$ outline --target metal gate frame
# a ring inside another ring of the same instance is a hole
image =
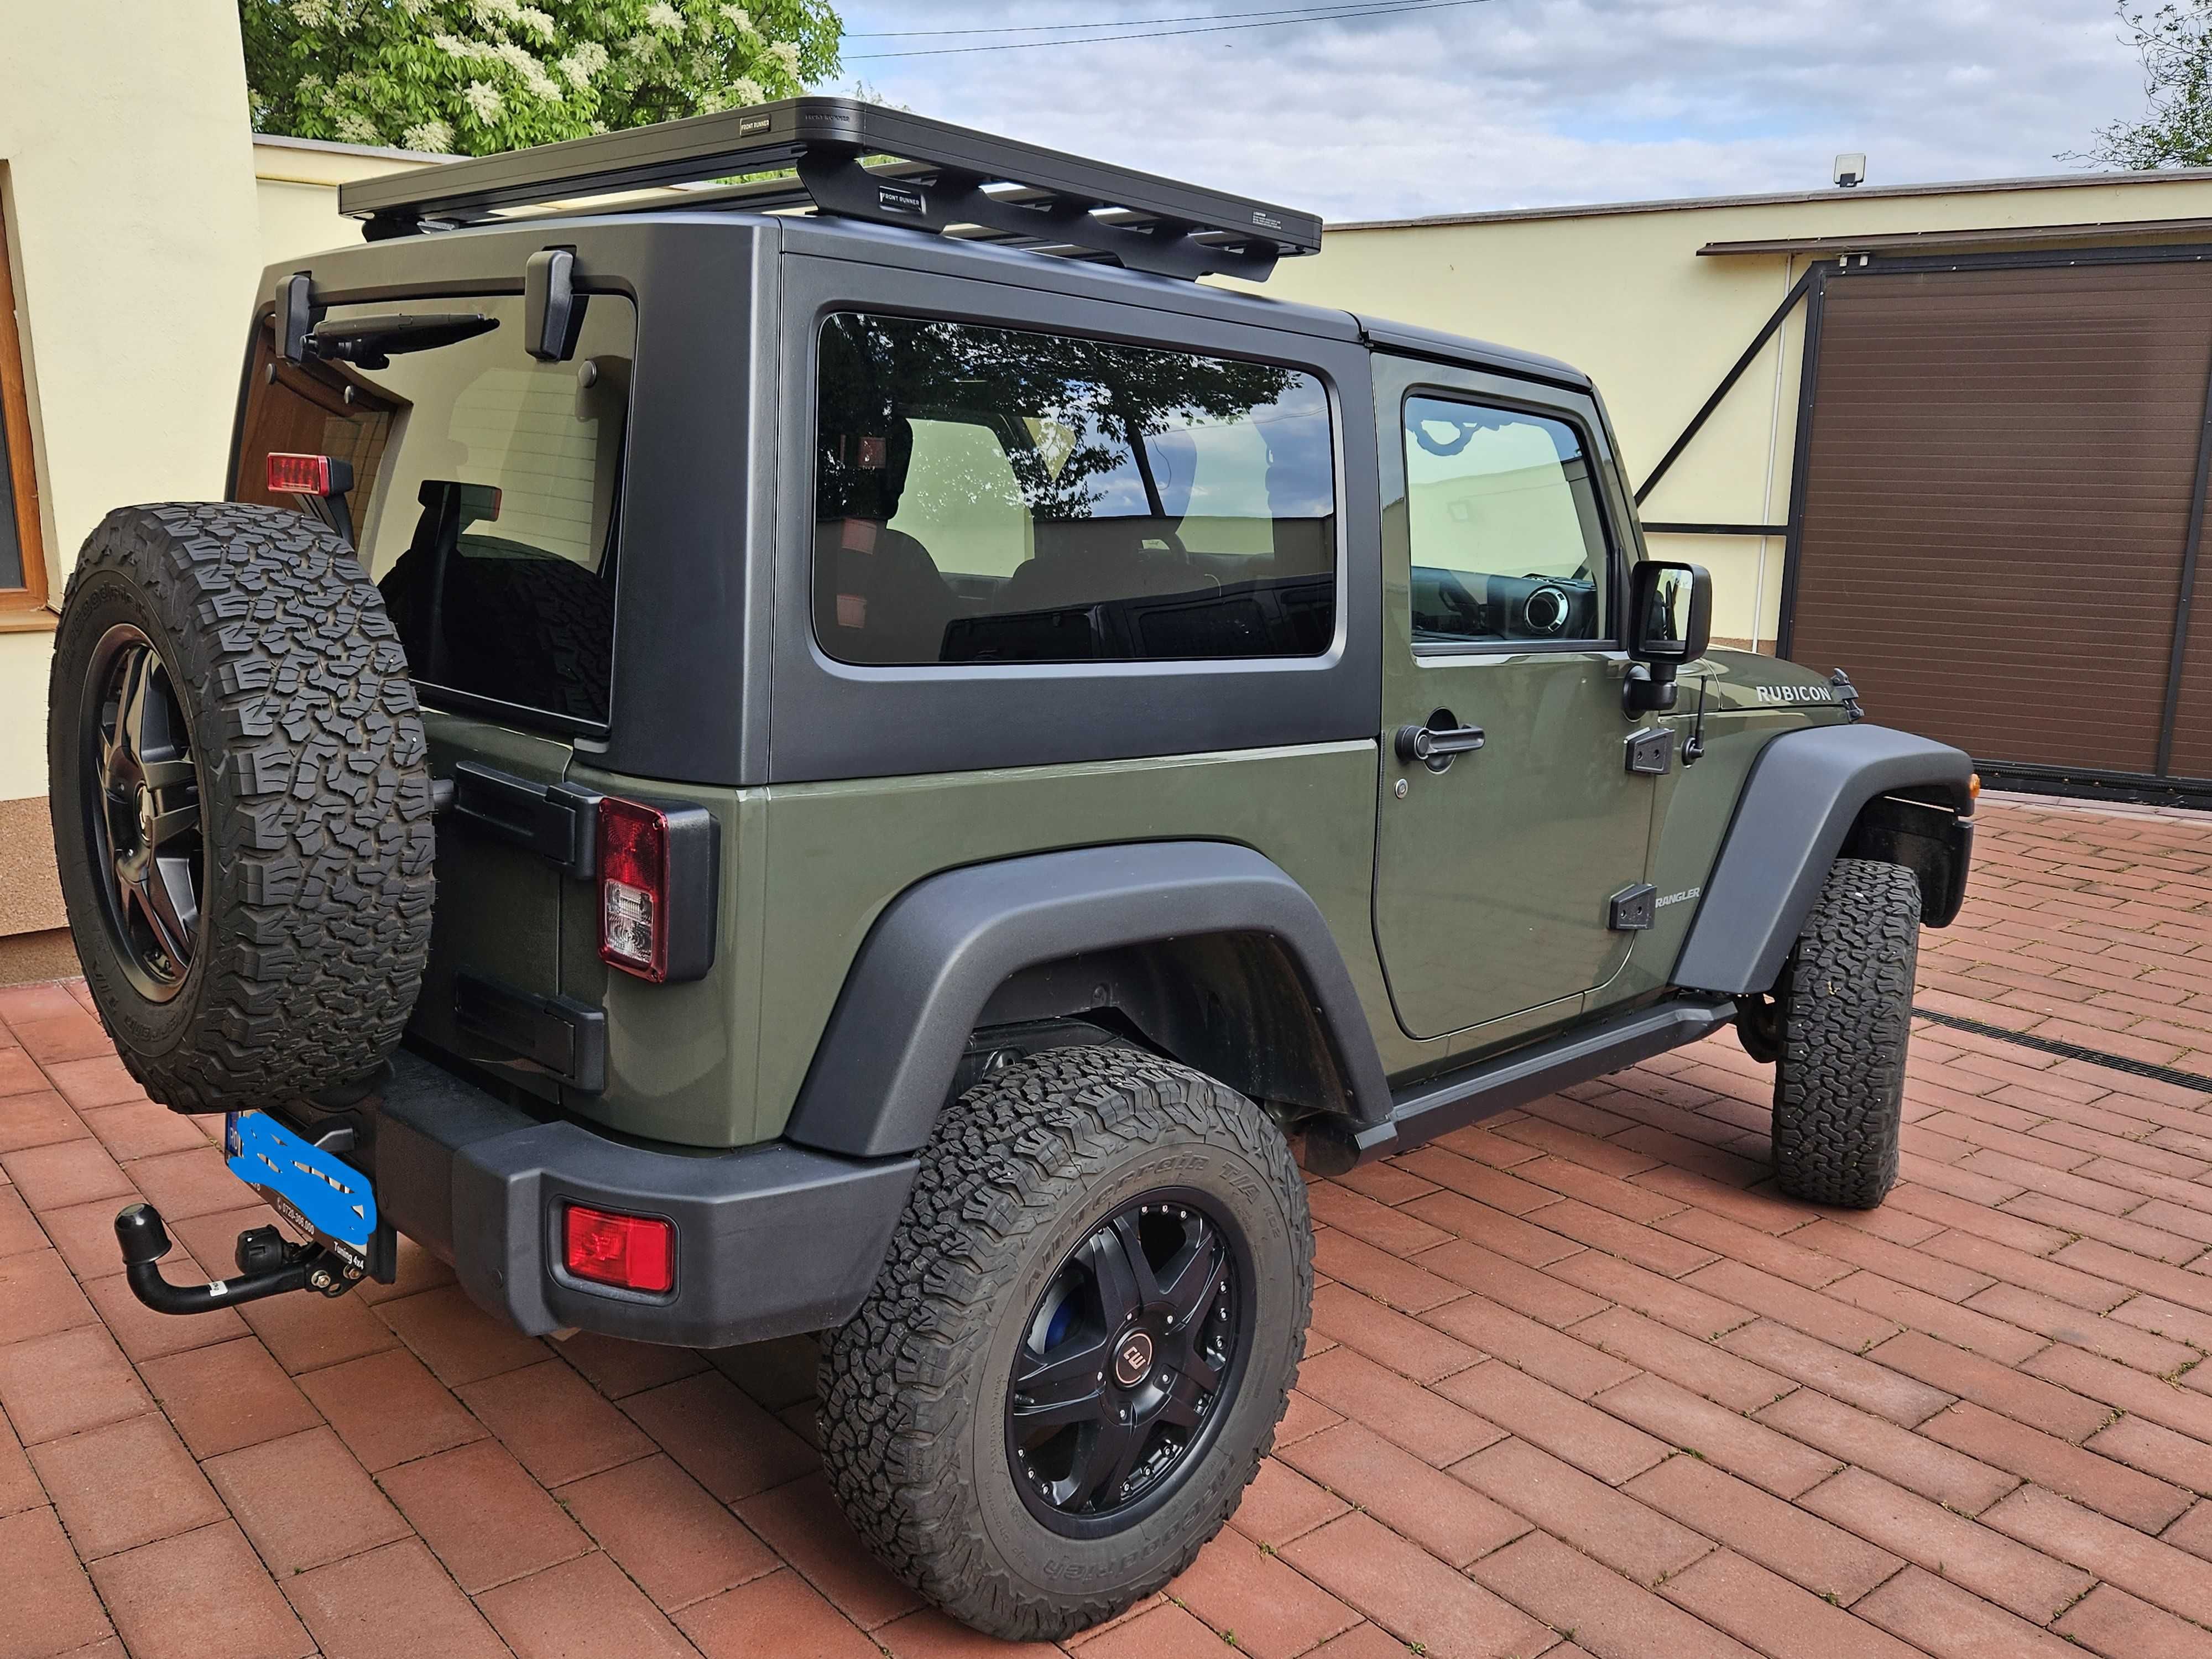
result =
[[[2212,262],[2212,247],[2180,246],[1887,258],[1869,254],[1850,254],[1810,265],[1784,558],[1775,653],[1787,659],[1792,650],[1809,456],[1827,288],[1832,281],[1856,282],[1884,276],[1952,271]],[[2063,792],[2079,786],[2087,793],[2119,792],[2212,799],[2212,780],[2172,778],[2169,771],[2184,662],[2189,638],[2212,466],[2212,362],[2208,363],[2207,403],[2200,418],[2194,488],[2186,532],[2154,775],[2008,763],[1995,770],[1997,775]]]

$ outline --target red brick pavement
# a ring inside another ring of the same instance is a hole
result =
[[[1826,1212],[1781,1200],[1765,1182],[1769,1076],[1725,1036],[1311,1191],[1322,1275],[1300,1392],[1234,1525],[1165,1595],[1067,1645],[1087,1659],[1246,1651],[1260,1656],[2212,1656],[2212,1115],[2201,1092],[1927,1024],[1914,1048],[1902,1185],[1878,1212]],[[714,1353],[523,1339],[477,1312],[440,1267],[410,1249],[400,1282],[332,1303],[292,1297],[191,1321],[147,1314],[124,1291],[108,1220],[135,1191],[162,1206],[185,1251],[219,1267],[237,1230],[258,1220],[197,1127],[146,1103],[115,1060],[78,985],[0,990],[0,1659],[96,1651],[249,1659],[392,1655],[944,1655],[997,1649],[930,1613],[864,1556],[836,1514],[815,1463],[811,1344],[799,1340]],[[2180,1068],[2212,1073],[2212,819],[1990,803],[1966,914],[1923,942],[1921,998],[1929,1008]]]

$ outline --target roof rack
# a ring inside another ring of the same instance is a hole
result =
[[[490,221],[507,210],[561,204],[565,210],[592,198],[793,169],[796,173],[615,208],[614,211],[769,210],[804,209],[1079,258],[1111,259],[1132,269],[1191,279],[1212,273],[1264,281],[1279,258],[1317,252],[1322,228],[1318,216],[998,137],[855,99],[801,97],[341,185],[339,210],[364,219],[369,240]]]

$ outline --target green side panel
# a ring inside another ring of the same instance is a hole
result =
[[[1658,826],[1650,879],[1657,889],[1656,923],[1639,941],[1631,963],[1592,1002],[1592,1007],[1632,1000],[1668,987],[1756,757],[1771,739],[1787,732],[1843,721],[1843,710],[1834,705],[1763,702],[1760,688],[1772,696],[1779,688],[1827,690],[1826,678],[1792,663],[1741,651],[1718,649],[1682,672],[1679,709],[1662,721],[1676,732],[1676,762],[1660,786],[1657,802]],[[1705,702],[1704,758],[1686,769],[1680,762],[1681,749],[1695,728],[1701,684]]]
[[[527,992],[547,995],[560,988],[563,878],[547,860],[519,846],[477,833],[449,813],[437,823],[437,889],[431,955],[410,1027],[427,1041],[458,1054],[470,1049],[453,1026],[453,975],[463,967]],[[449,777],[456,763],[470,760],[533,781],[556,781],[566,773],[571,753],[568,744],[463,715],[426,710],[423,718],[433,776]],[[550,1100],[558,1092],[550,1083],[518,1077],[520,1085]]]
[[[1585,1009],[1589,993],[1559,999],[1472,1026],[1452,1035],[1445,1044],[1444,1064],[1426,1068],[1432,1071],[1449,1070],[1480,1054],[1518,1047],[1523,1041],[1571,1021]],[[1394,1085],[1402,1085],[1411,1079],[1393,1078]]]
[[[562,1103],[575,1115],[643,1139],[706,1146],[741,1146],[775,1132],[757,1130],[751,1077],[762,980],[762,919],[766,878],[766,803],[762,793],[678,786],[623,777],[579,764],[568,775],[580,787],[652,802],[696,805],[713,814],[720,831],[719,908],[714,963],[705,978],[688,983],[655,985],[606,965],[599,957],[598,884],[562,880],[562,994],[607,1012],[608,1087],[596,1097],[567,1091]]]
[[[1420,724],[1443,710],[1487,732],[1486,748],[1456,758],[1442,775],[1418,763],[1384,766],[1374,911],[1399,1019],[1414,1035],[1437,1036],[1575,997],[1613,978],[1629,956],[1633,936],[1607,928],[1609,896],[1644,879],[1652,809],[1652,781],[1626,772],[1620,673],[1602,653],[1438,657],[1386,662],[1386,709],[1393,720]]]
[[[773,787],[768,793],[764,958],[774,969],[763,979],[755,1136],[781,1133],[857,950],[884,906],[912,884],[946,868],[1031,853],[1132,841],[1208,838],[1244,844],[1271,858],[1313,896],[1341,950],[1389,1071],[1405,1071],[1443,1048],[1404,1039],[1390,1014],[1369,922],[1378,757],[1374,744],[1357,742],[1101,763]]]

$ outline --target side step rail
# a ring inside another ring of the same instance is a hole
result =
[[[1600,1077],[1705,1036],[1736,1017],[1733,998],[1687,997],[1641,1008],[1394,1091],[1394,1116],[1386,1123],[1364,1127],[1340,1121],[1309,1127],[1306,1165],[1319,1173],[1334,1174],[1419,1146],[1451,1131],[1581,1082]]]

